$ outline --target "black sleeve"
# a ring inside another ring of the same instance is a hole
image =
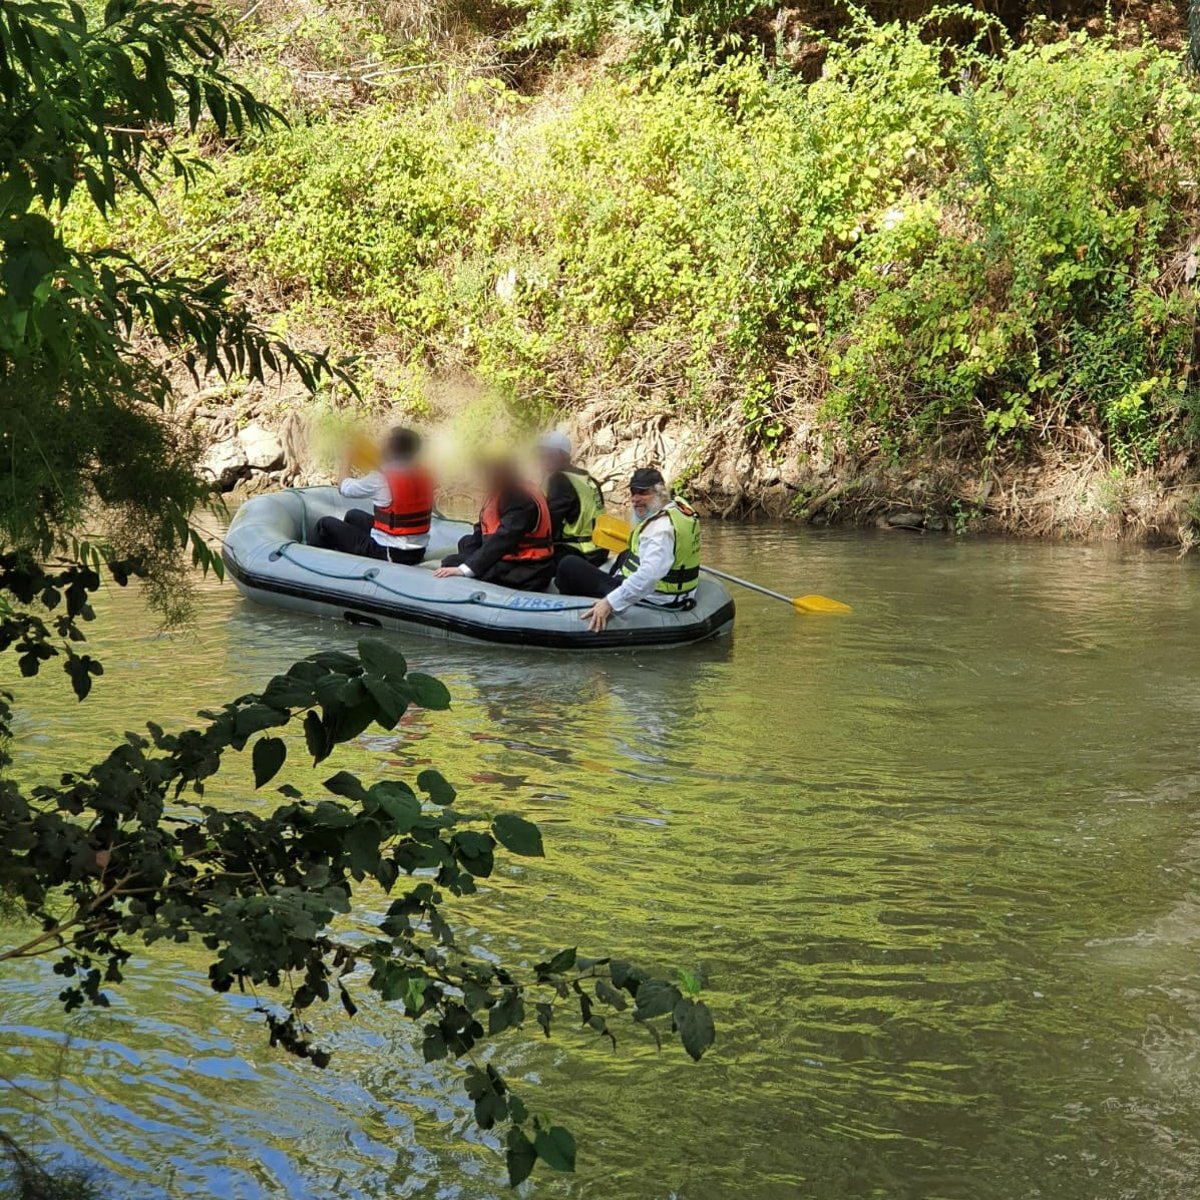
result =
[[[553,538],[559,539],[564,525],[577,519],[580,513],[579,494],[561,470],[550,476],[547,488],[547,503],[551,517]]]
[[[505,555],[516,550],[522,537],[537,527],[539,517],[537,505],[525,493],[515,490],[503,496],[500,507],[500,523],[496,532],[482,539],[480,547],[465,559],[465,564],[477,578],[483,575]]]

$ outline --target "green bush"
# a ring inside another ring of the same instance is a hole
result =
[[[1149,462],[1191,438],[1197,400],[1189,377],[1196,304],[1180,267],[1194,223],[1200,94],[1174,54],[1084,34],[991,57],[932,38],[916,26],[875,25],[860,17],[829,50],[822,76],[809,84],[753,55],[561,82],[532,101],[491,78],[456,76],[440,91],[390,92],[345,113],[308,112],[291,130],[261,138],[215,160],[212,176],[168,198],[159,215],[135,204],[121,215],[123,238],[154,242],[198,269],[223,268],[295,319],[320,323],[339,350],[382,342],[414,374],[472,371],[539,414],[589,401],[670,404],[711,422],[731,419],[768,444],[785,436],[790,417],[816,408],[856,443],[902,453],[949,429],[992,449],[1030,441],[1042,431],[1082,422],[1099,432],[1126,466]]]

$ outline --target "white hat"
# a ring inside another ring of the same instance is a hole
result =
[[[568,457],[571,455],[572,448],[570,439],[565,433],[556,430],[545,433],[538,441],[538,448],[542,450],[558,452]]]

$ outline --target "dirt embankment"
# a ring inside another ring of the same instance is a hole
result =
[[[765,516],[813,524],[873,525],[929,533],[987,532],[1051,538],[1122,539],[1192,547],[1200,535],[1200,486],[1196,466],[1183,455],[1159,472],[1121,470],[1098,439],[1079,429],[1045,440],[1044,447],[1021,458],[985,459],[973,447],[945,442],[899,464],[878,451],[851,449],[817,420],[794,420],[783,440],[771,449],[750,444],[735,422],[713,428],[680,418],[665,401],[663,406],[617,411],[598,403],[581,411],[566,426],[575,440],[578,459],[612,492],[622,489],[634,465],[654,464],[709,515],[726,518]],[[182,400],[172,415],[207,447],[199,467],[217,492],[243,497],[278,488],[330,482],[331,464],[319,451],[310,398],[287,386],[277,389],[250,387],[232,397],[224,387],[203,388]]]

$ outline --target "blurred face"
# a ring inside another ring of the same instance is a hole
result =
[[[569,457],[560,451],[540,447],[538,451],[538,461],[541,472],[545,476],[549,476],[566,468],[569,464]]]
[[[640,521],[655,513],[661,506],[661,500],[655,488],[645,489],[630,489],[631,508],[636,518]]]
[[[485,492],[490,495],[502,490],[513,483],[517,475],[515,468],[509,462],[487,462],[481,466],[480,476]]]

